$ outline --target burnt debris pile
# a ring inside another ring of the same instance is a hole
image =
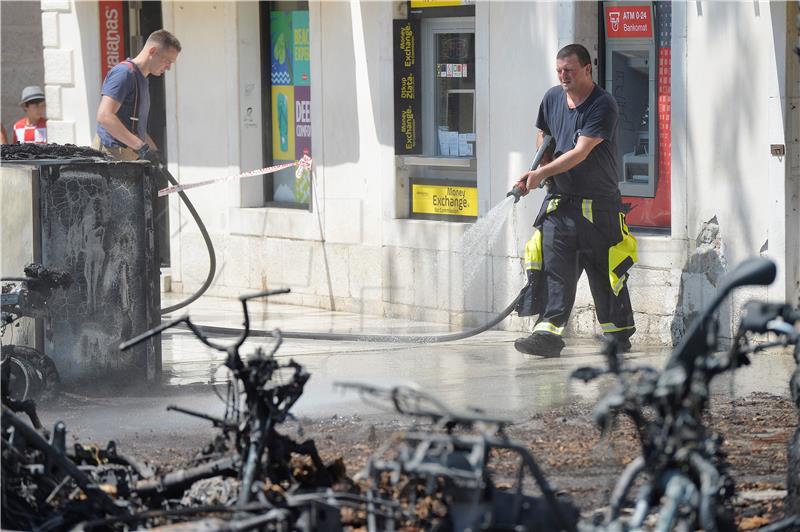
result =
[[[225,364],[233,376],[227,388],[225,416],[219,418],[177,407],[172,410],[209,420],[218,431],[187,467],[157,474],[119,451],[113,441],[104,449],[76,444],[72,450],[66,448],[66,427],[59,422],[49,434],[38,431],[14,413],[4,397],[2,429],[2,528],[21,529],[127,530],[190,522],[190,527],[211,530],[342,530],[341,510],[348,507],[352,521],[369,513],[382,531],[401,514],[397,502],[370,500],[360,494],[351,480],[346,478],[341,460],[324,465],[313,440],[298,442],[278,431],[280,424],[292,417],[291,409],[302,394],[309,375],[297,362],[278,362],[274,356],[281,343],[280,331],[275,331],[276,340],[268,353],[260,347],[244,359],[238,351],[250,334],[247,301],[285,291],[241,296],[245,326],[240,336],[229,346],[208,339],[186,316],[173,320],[120,345],[122,351],[177,325],[186,325],[203,344],[226,353]],[[34,425],[40,425],[33,409]]]
[[[431,395],[420,390],[404,386],[384,388],[358,383],[338,383],[339,387],[355,390],[372,404],[387,404],[398,412],[422,422],[374,453],[358,477],[360,487],[371,500],[382,499],[396,500],[409,511],[400,524],[406,530],[577,530],[579,511],[567,498],[557,495],[531,454],[524,446],[511,441],[504,432],[510,421],[486,416],[479,411],[455,412]],[[516,480],[513,486],[500,489],[493,478],[492,459],[503,452],[511,454],[519,466],[513,476]],[[532,484],[539,493],[535,496],[524,492]]]
[[[95,158],[104,160],[109,159],[104,153],[86,146],[78,146],[71,144],[38,144],[29,143],[25,144],[15,144],[11,145],[5,144],[0,149],[0,154],[3,161],[46,160],[58,159],[61,160]]]
[[[607,344],[605,367],[579,367],[572,378],[588,381],[606,377],[613,382],[595,408],[595,419],[602,432],[617,430],[616,418],[627,415],[637,429],[641,453],[619,475],[608,506],[582,519],[575,504],[552,486],[528,449],[507,437],[508,420],[493,418],[478,410],[456,412],[430,394],[412,387],[385,388],[363,383],[337,383],[338,387],[357,392],[372,405],[382,406],[413,419],[412,428],[388,441],[353,479],[347,476],[342,459],[324,463],[313,440],[297,441],[280,430],[309,381],[309,373],[298,363],[275,358],[282,341],[280,330],[272,331],[273,343],[244,357],[239,351],[251,333],[247,301],[289,291],[262,292],[240,297],[244,319],[240,336],[226,345],[209,338],[186,315],[169,321],[120,345],[124,350],[177,326],[187,327],[200,342],[225,354],[225,365],[231,373],[223,398],[226,408],[221,418],[175,406],[168,409],[204,419],[215,428],[208,444],[183,468],[156,472],[126,454],[112,441],[103,448],[75,443],[68,449],[65,425],[59,422],[49,431],[41,430],[32,400],[22,409],[20,401],[3,394],[2,425],[2,527],[15,529],[123,530],[162,527],[166,530],[264,530],[268,531],[501,530],[734,530],[734,483],[721,438],[706,425],[713,379],[748,364],[752,355],[769,347],[792,345],[800,368],[800,311],[785,305],[756,301],[746,304],[730,350],[719,353],[719,323],[714,311],[736,286],[770,284],[775,277],[775,264],[763,258],[744,262],[721,283],[717,296],[700,315],[662,370],[635,364],[619,355],[615,344]],[[788,448],[787,508],[796,512],[800,504],[800,428]],[[511,455],[518,466],[509,477],[497,478],[496,457]],[[800,517],[791,516],[763,530],[793,530],[800,526]],[[800,405],[800,369],[789,383],[794,399]],[[53,280],[34,268],[27,275]],[[34,426],[18,415],[27,412]]]
[[[32,529],[118,530],[183,524],[208,530],[427,530],[432,528],[459,530],[489,528],[576,530],[578,509],[555,492],[527,449],[510,441],[503,430],[508,422],[472,413],[455,413],[430,395],[406,387],[383,389],[357,384],[342,384],[376,400],[390,403],[400,413],[424,421],[371,460],[354,481],[346,475],[342,459],[324,464],[313,440],[296,441],[279,430],[282,423],[288,419],[310,376],[301,365],[291,360],[282,363],[274,356],[282,341],[280,331],[273,331],[274,342],[268,352],[260,347],[244,358],[239,351],[250,334],[248,300],[286,292],[278,291],[242,296],[243,329],[237,340],[224,345],[206,337],[187,315],[177,318],[124,343],[119,349],[127,349],[173,327],[186,326],[201,343],[225,353],[225,364],[232,376],[224,393],[225,413],[221,418],[175,406],[168,409],[206,419],[217,431],[184,469],[156,472],[124,454],[113,441],[104,448],[77,444],[67,449],[65,424],[59,422],[50,433],[36,430],[3,404],[3,500],[2,527]],[[489,459],[498,449],[517,454],[520,462],[515,488],[501,489],[494,483]],[[534,481],[539,495],[531,496],[522,491]]]

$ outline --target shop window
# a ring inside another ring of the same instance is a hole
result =
[[[409,20],[395,20],[395,150],[398,157],[398,178],[408,185],[408,217],[416,218],[469,222],[477,218],[476,112],[475,27],[474,6],[456,6],[447,12],[427,10],[423,3],[411,2],[412,16]]]
[[[423,147],[426,154],[443,157],[474,157],[474,146],[476,137],[475,124],[475,72],[474,19],[429,19],[422,22],[423,48],[423,68],[428,74],[423,81],[423,117],[428,117],[423,122]],[[425,91],[425,81],[432,89]]]
[[[265,165],[278,164],[296,161],[311,153],[310,38],[308,2],[304,1],[260,2],[260,19],[262,50],[262,103],[263,123],[271,125],[265,128],[263,147]],[[311,204],[311,174],[307,171],[298,172],[296,166],[264,176],[264,205],[271,206],[309,209]]]
[[[605,87],[616,99],[620,111],[618,146],[619,150],[619,186],[621,194],[632,207],[628,217],[628,225],[669,228],[670,224],[670,70],[671,6],[669,2],[605,2],[603,6],[604,58],[603,66]]]

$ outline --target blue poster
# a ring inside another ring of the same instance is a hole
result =
[[[293,71],[294,85],[299,86],[306,86],[310,85],[310,50],[309,27],[309,11],[294,11],[292,14],[292,29],[294,50],[293,55]]]

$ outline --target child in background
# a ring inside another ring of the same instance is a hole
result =
[[[22,90],[22,98],[20,104],[25,111],[26,116],[17,121],[14,125],[12,134],[14,144],[32,143],[41,144],[46,144],[47,140],[46,117],[45,119],[46,107],[44,93],[40,86],[29,86]]]

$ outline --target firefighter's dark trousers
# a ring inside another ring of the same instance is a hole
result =
[[[617,202],[610,202],[605,205],[600,201],[560,196],[548,196],[536,221],[534,235],[526,247],[526,265],[529,283],[517,309],[520,316],[539,314],[533,332],[540,331],[561,335],[567,322],[574,304],[579,277],[585,270],[594,301],[598,320],[604,333],[626,338],[635,332],[632,308],[626,284],[628,271],[636,261],[636,240],[629,232]]]

